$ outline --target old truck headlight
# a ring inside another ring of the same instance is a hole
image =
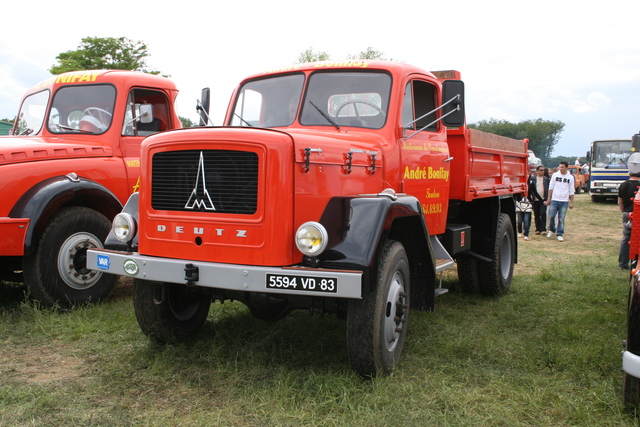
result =
[[[316,222],[306,222],[299,227],[296,233],[295,237],[297,248],[304,254],[308,256],[318,256],[324,251],[327,246],[328,240],[328,235],[326,229],[320,224]]]
[[[127,213],[120,213],[115,216],[112,223],[112,230],[116,238],[121,241],[126,243],[133,239],[137,232],[137,224],[133,216]]]

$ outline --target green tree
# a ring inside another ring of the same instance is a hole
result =
[[[55,64],[48,70],[55,75],[70,71],[97,69],[113,69],[142,71],[152,74],[160,74],[159,71],[148,69],[145,60],[149,55],[146,44],[141,41],[133,41],[125,37],[115,38],[111,37],[105,38],[87,37],[82,39],[81,43],[76,50],[60,53],[56,58],[59,64]]]
[[[359,59],[376,60],[377,59],[383,60],[387,58],[383,58],[384,52],[376,50],[371,47],[367,47],[366,51],[362,51],[355,55],[348,55],[346,58],[350,60]]]
[[[318,52],[314,52],[313,48],[309,48],[304,51],[298,56],[297,63],[306,63],[313,62],[331,60],[330,55],[326,52],[322,51]],[[356,54],[350,54],[347,56],[347,60],[353,60],[364,59],[369,60],[380,59],[384,60],[384,53],[375,49],[371,47],[367,47],[367,49]]]
[[[488,121],[484,120],[469,125],[469,127],[475,129],[499,135],[517,139],[529,138],[529,148],[546,164],[565,126],[564,122],[558,121],[550,121],[539,119],[522,121],[518,123],[512,123],[505,120],[496,120],[492,118]]]
[[[186,117],[180,116],[179,117],[183,128],[189,128],[194,126],[194,122],[190,119]]]
[[[297,63],[306,63],[329,60],[331,58],[327,52],[314,52],[312,48],[308,48],[300,54],[297,60]]]

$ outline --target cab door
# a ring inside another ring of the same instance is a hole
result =
[[[164,92],[145,88],[134,88],[129,92],[124,121],[122,125],[121,147],[124,157],[130,193],[137,192],[140,184],[140,147],[143,140],[148,136],[175,127],[175,124],[170,123],[170,106],[169,99]]]
[[[401,182],[405,192],[418,198],[421,204],[426,220],[430,235],[445,233],[450,179],[450,159],[445,127],[438,119],[441,113],[435,109],[439,105],[438,86],[425,79],[415,78],[406,82],[402,110],[402,120],[403,136],[399,142],[400,152],[402,161]]]

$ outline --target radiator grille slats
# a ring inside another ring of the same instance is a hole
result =
[[[152,159],[152,207],[156,210],[195,212],[204,212],[251,215],[256,212],[258,194],[258,154],[253,152],[225,150],[186,150],[155,153]]]

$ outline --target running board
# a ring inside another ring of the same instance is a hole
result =
[[[436,273],[439,273],[450,268],[454,266],[454,260],[445,249],[439,239],[435,236],[431,236],[430,239],[436,261]]]
[[[432,247],[434,251],[435,260],[436,274],[439,274],[439,286],[435,290],[435,296],[439,296],[448,292],[448,289],[442,287],[442,272],[454,266],[454,261],[447,251],[445,249],[438,238],[435,235],[430,237]]]

